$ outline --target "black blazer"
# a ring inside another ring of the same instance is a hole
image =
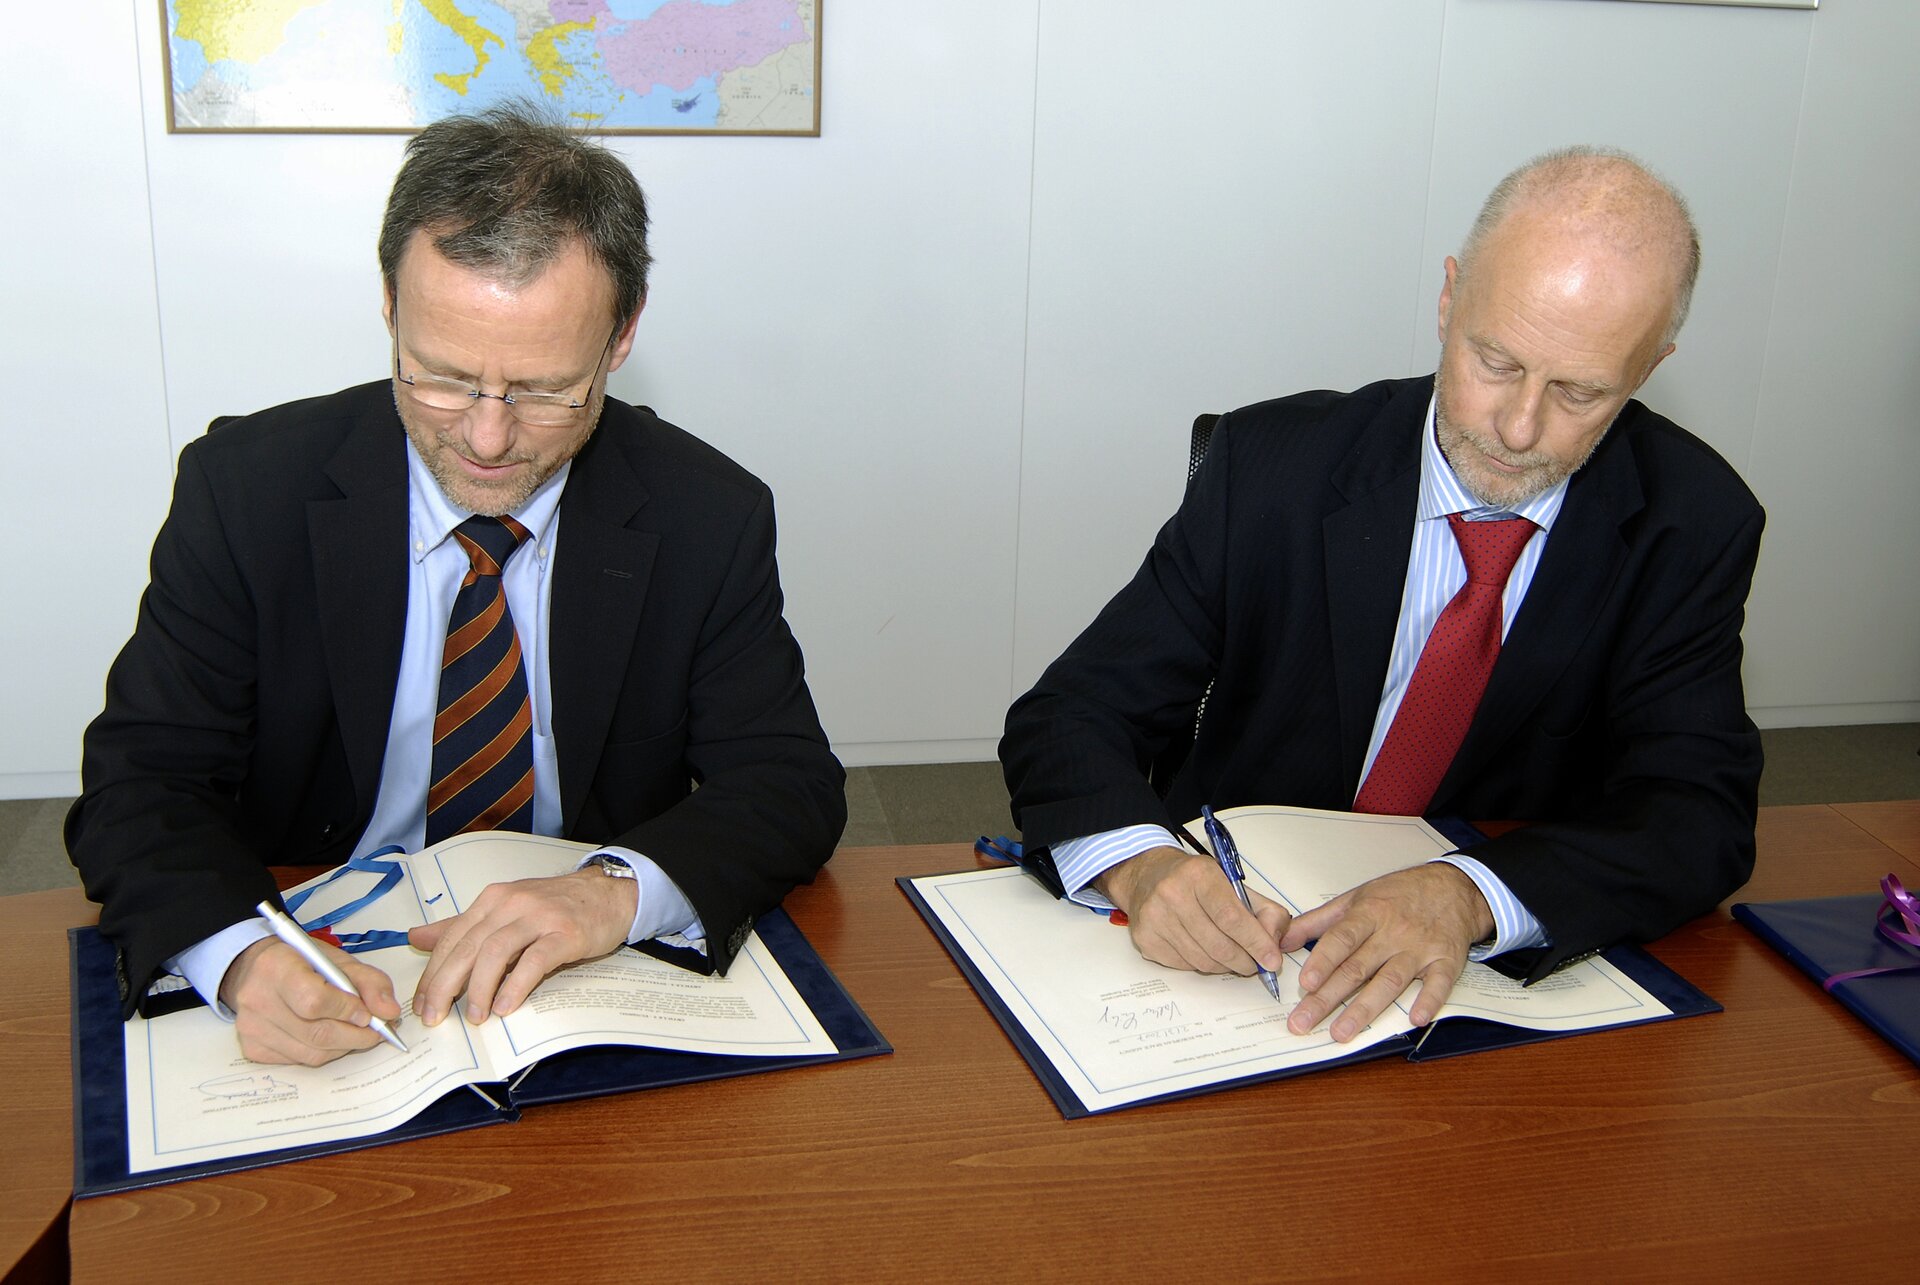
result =
[[[1412,539],[1421,440],[1433,379],[1378,382],[1350,394],[1315,392],[1247,407],[1220,420],[1205,462],[1133,580],[1010,710],[1001,749],[1016,820],[1033,846],[1144,822],[1165,824],[1193,818],[1203,802],[1350,808],[1385,679]],[[1709,447],[1638,403],[1630,401],[1588,464],[1572,477],[1565,503],[1469,731],[1431,804],[1431,814],[1537,823],[1466,849],[1496,873],[1547,928],[1552,946],[1506,958],[1536,978],[1566,959],[1621,939],[1650,940],[1713,906],[1750,876],[1761,749],[1742,699],[1740,627],[1765,515],[1747,487]],[[1209,679],[1215,684],[1191,752],[1163,802],[1146,783],[1146,765],[1191,723]]]
[[[171,511],[157,539],[134,634],[108,674],[106,706],[84,737],[83,792],[67,819],[67,843],[108,936],[121,948],[128,1012],[166,957],[245,917],[274,889],[267,865],[343,862],[370,821],[381,774],[406,617],[408,495],[403,431],[386,381],[257,413],[191,443],[181,454]],[[782,617],[772,501],[766,486],[711,448],[651,414],[607,398],[601,423],[575,460],[561,503],[551,608],[550,677],[564,836],[644,852],[683,890],[707,929],[712,964],[724,971],[756,917],[827,861],[845,823],[844,774],[828,746],[805,683],[801,653]]]

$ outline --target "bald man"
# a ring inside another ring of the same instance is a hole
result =
[[[1415,984],[1414,1023],[1431,1021],[1470,957],[1531,980],[1613,942],[1650,940],[1716,905],[1751,874],[1761,744],[1743,706],[1740,629],[1765,515],[1747,487],[1708,446],[1631,398],[1675,345],[1699,267],[1698,237],[1681,197],[1631,158],[1608,149],[1572,148],[1533,160],[1498,185],[1446,272],[1438,309],[1442,356],[1437,375],[1267,401],[1221,418],[1206,460],[1134,578],[1010,711],[1000,749],[1017,822],[1041,872],[1077,901],[1125,910],[1140,953],[1170,967],[1248,974],[1315,940],[1288,1023],[1299,1034],[1334,1015],[1333,1038],[1346,1041]],[[1213,862],[1182,851],[1168,831],[1203,805],[1275,804],[1528,822],[1431,863],[1367,882],[1296,918],[1265,898],[1243,910]],[[1492,671],[1462,681],[1449,636],[1477,596]],[[1162,794],[1147,779],[1148,766],[1191,732],[1192,748]],[[1467,591],[1469,556],[1489,588]]]

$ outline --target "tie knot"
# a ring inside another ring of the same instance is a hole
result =
[[[516,549],[530,537],[530,531],[511,517],[500,518],[476,515],[468,518],[455,528],[454,534],[467,553],[474,572],[482,576],[501,576],[504,565]]]
[[[1537,528],[1530,520],[1518,516],[1471,523],[1458,514],[1451,514],[1448,519],[1466,567],[1468,582],[1504,585],[1521,552]]]

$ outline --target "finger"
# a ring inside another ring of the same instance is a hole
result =
[[[521,957],[527,944],[517,924],[507,924],[489,934],[475,946],[471,965],[466,972],[466,1019],[471,1024],[480,1024],[490,1015],[497,991],[503,980]]]
[[[409,943],[413,948],[431,953],[443,935],[450,920],[414,926],[407,930]]]
[[[370,1048],[380,1043],[380,1037],[369,1028],[336,1021],[304,1022],[294,1017],[286,1027],[269,1022],[243,1031],[236,1021],[236,1033],[240,1035],[242,1053],[251,1060],[260,1062],[319,1066],[352,1052]]]
[[[543,937],[522,951],[517,962],[495,992],[491,1008],[495,1015],[504,1017],[515,1011],[550,973],[571,961],[558,943]]]
[[[1249,889],[1254,905],[1254,914],[1262,930],[1275,944],[1276,957],[1284,954],[1278,944],[1285,934],[1291,922],[1291,916],[1286,907]],[[1268,968],[1277,969],[1278,963],[1269,963]]]
[[[1128,920],[1135,947],[1144,958],[1167,967],[1202,973],[1213,971],[1210,956],[1193,938],[1185,923],[1169,912],[1162,911],[1159,915]]]
[[[1255,949],[1275,950],[1272,941],[1264,937],[1260,924],[1241,907],[1216,869],[1208,876],[1187,886],[1170,889],[1144,907],[1142,917],[1129,922],[1137,925],[1136,942],[1145,957],[1167,965],[1205,973],[1235,972],[1246,976],[1254,970],[1254,958],[1240,940],[1243,936]]]
[[[337,962],[354,986],[362,1004],[369,1012],[390,1021],[400,1017],[400,1009],[391,980],[384,971],[356,959],[347,952],[336,952]]]
[[[1222,876],[1203,886],[1198,899],[1189,912],[1187,927],[1194,940],[1205,955],[1209,971],[1251,975],[1263,955],[1277,964],[1279,955],[1275,941],[1268,936],[1258,920],[1241,905]]]
[[[1464,964],[1449,960],[1435,960],[1420,973],[1420,990],[1410,1012],[1410,1020],[1417,1026],[1428,1026],[1448,999]]]
[[[1289,1017],[1288,1028],[1298,1035],[1314,1029],[1366,983],[1380,963],[1363,950],[1369,938],[1354,931],[1351,925],[1344,923],[1322,936],[1302,967],[1299,988],[1302,998]]]
[[[1352,998],[1329,1029],[1336,1043],[1348,1042],[1365,1030],[1379,1014],[1395,1003],[1412,983],[1414,977],[1411,958],[1405,955],[1396,955],[1385,962]]]
[[[1354,959],[1376,935],[1377,928],[1371,921],[1349,916],[1333,924],[1318,935],[1316,943],[1301,968],[1298,990],[1304,995],[1331,989],[1335,1001],[1343,1000],[1364,982],[1378,962]],[[1344,986],[1332,985],[1342,969],[1346,969]]]
[[[1344,894],[1292,918],[1280,942],[1283,951],[1297,950],[1322,937],[1343,918],[1351,901],[1351,893]]]
[[[236,1012],[236,1031],[243,1054],[253,1061],[316,1066],[379,1041],[377,1035],[365,1024],[368,1015],[357,999],[323,982],[309,970],[306,979],[293,979],[286,992],[270,996],[265,1002],[251,1003]]]
[[[438,924],[430,957],[417,984],[413,1000],[414,1010],[424,1024],[430,1027],[438,1024],[450,1010],[454,1001],[466,985],[472,958],[473,917],[478,910],[470,910]]]

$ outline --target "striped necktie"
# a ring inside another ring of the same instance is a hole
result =
[[[468,554],[471,565],[453,601],[443,652],[427,808],[426,842],[431,845],[460,832],[485,830],[531,831],[534,782],[529,691],[519,643],[508,607],[502,577],[505,563],[531,533],[514,519],[474,516],[461,523],[453,534]]]
[[[1467,580],[1437,618],[1391,725],[1352,809],[1359,813],[1423,815],[1466,735],[1501,647],[1502,595],[1514,565],[1537,526],[1520,517],[1470,523],[1455,513],[1447,517],[1467,571]]]

